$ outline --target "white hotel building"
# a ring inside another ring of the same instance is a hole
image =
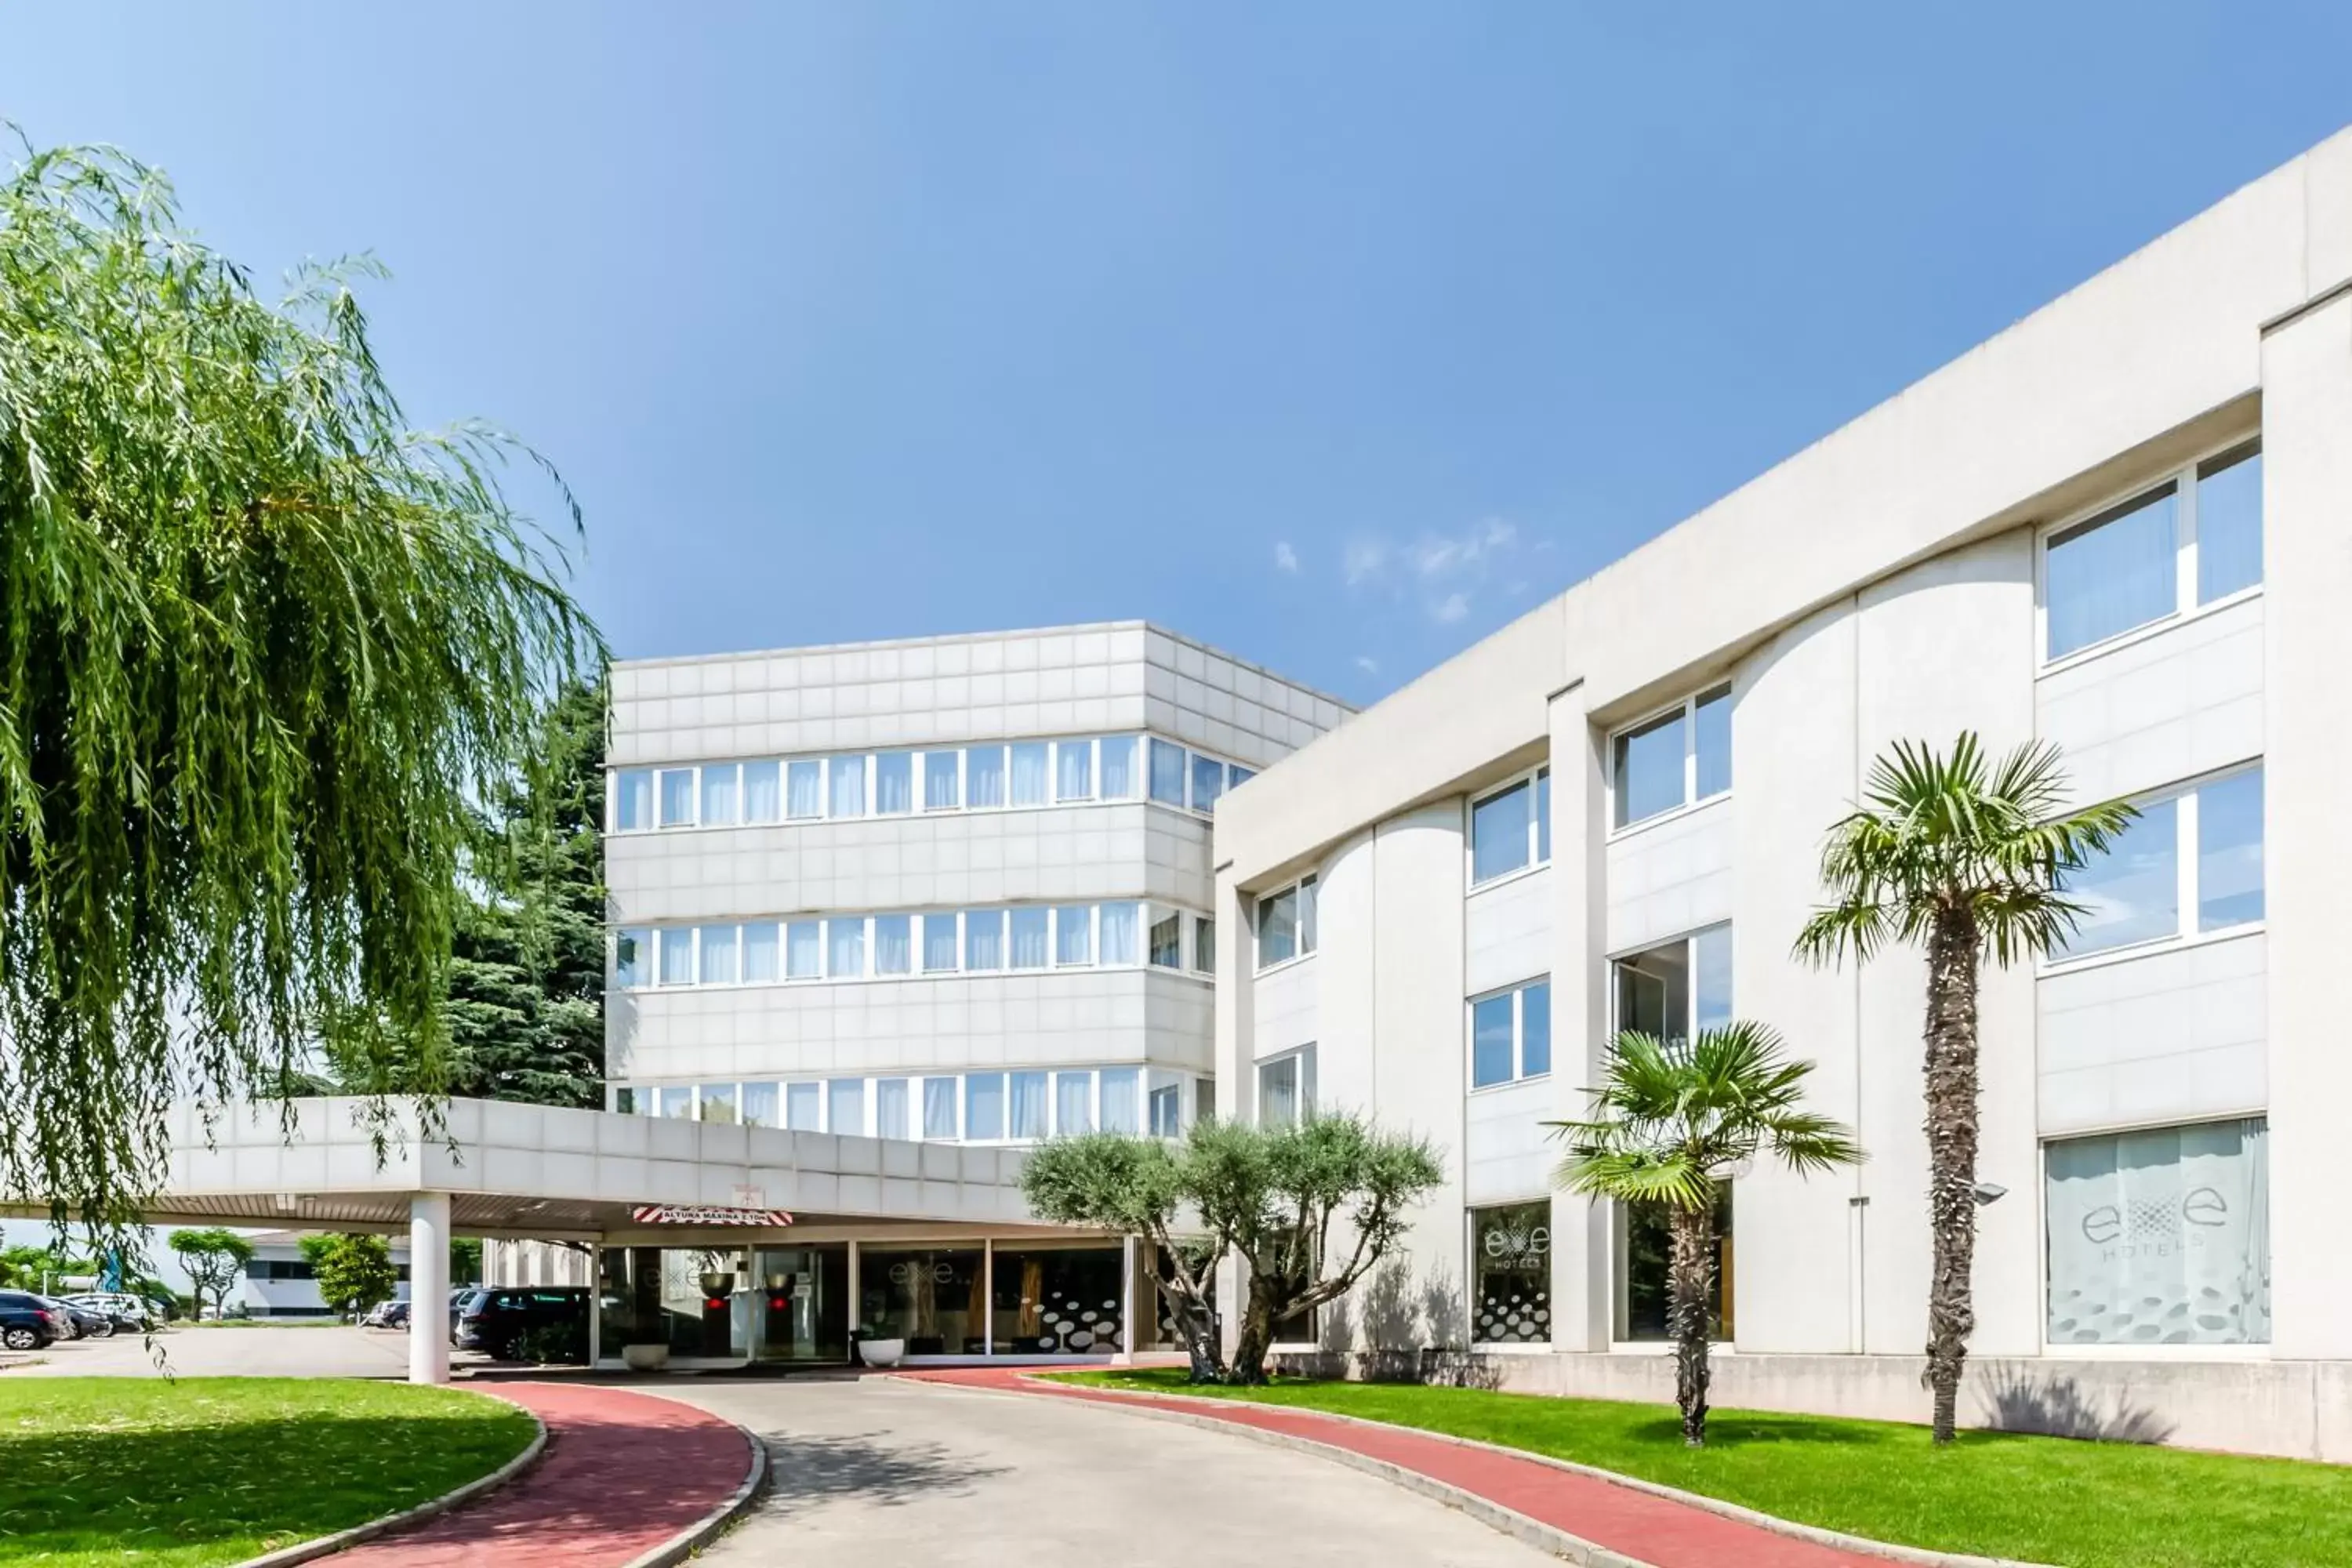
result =
[[[1731,1183],[1718,1402],[1925,1417],[1917,1382],[1930,1270],[1921,1089],[1923,962],[1912,950],[1824,970],[1791,959],[1792,941],[1817,901],[1821,841],[1894,741],[2055,742],[2082,801],[2134,801],[2140,819],[2079,889],[2095,913],[2065,952],[1984,975],[1981,1178],[2006,1192],[1979,1212],[1972,1420],[2168,1434],[2176,1442],[2352,1458],[2352,1234],[2341,1195],[2352,1073],[2337,991],[2352,945],[2352,842],[2343,807],[2352,748],[2352,132],[2266,176],[1369,710],[1222,802],[1215,816],[1218,1091],[1232,1114],[1283,1114],[1300,1097],[1426,1132],[1446,1150],[1446,1183],[1416,1216],[1400,1313],[1327,1320],[1324,1342],[1483,1347],[1514,1386],[1664,1398],[1660,1251],[1644,1218],[1556,1193],[1542,1120],[1577,1114],[1612,1029],[1684,1030],[1737,1016],[1770,1024],[1813,1062],[1812,1100],[1855,1127],[1870,1158],[1858,1171],[1803,1181],[1765,1165]]]

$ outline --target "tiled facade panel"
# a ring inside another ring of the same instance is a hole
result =
[[[855,821],[614,835],[607,838],[607,877],[615,923],[959,907],[1038,901],[1152,898],[1205,910],[1213,897],[1206,821],[1165,806],[1134,803],[1012,811],[873,817]]]
[[[1733,839],[1735,821],[1727,801],[1718,799],[1667,820],[1636,829],[1611,842],[1607,848],[1607,949],[1612,954],[1632,951],[1732,918],[1733,907]]]
[[[1551,872],[1540,869],[1467,897],[1465,920],[1465,980],[1468,994],[1475,995],[1545,975],[1551,969],[1552,900]]]
[[[614,994],[608,1007],[607,1076],[630,1082],[954,1070],[980,1067],[1144,1062],[1202,1071],[1207,1064],[1210,994],[1204,981],[1139,969]]]
[[[2040,1130],[2046,1137],[2095,1129],[2263,1111],[2268,1105],[2266,939],[2261,932],[2198,943],[2044,977],[2038,983]]]
[[[1311,957],[1255,979],[1252,984],[1255,1008],[1254,1042],[1256,1056],[1266,1057],[1318,1040],[1318,959]]]
[[[2111,799],[2169,784],[2260,755],[2263,738],[2263,603],[2259,597],[2231,605],[2060,670],[2038,682],[2037,723],[2040,735],[2061,745],[2078,802]]]
[[[1543,1197],[1550,1191],[1552,1176],[1563,1151],[1541,1122],[1553,1115],[1551,1083],[1537,1079],[1477,1091],[1467,1096],[1465,1110],[1465,1201],[1471,1205]]]
[[[1346,710],[1330,699],[1140,622],[619,665],[613,671],[614,737],[609,761],[615,766],[1013,737],[1114,732],[1150,727],[1260,767],[1338,724]]]

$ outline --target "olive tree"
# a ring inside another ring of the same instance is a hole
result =
[[[1051,1142],[1033,1153],[1022,1172],[1024,1195],[1037,1217],[1055,1223],[1082,1225],[1138,1236],[1143,1239],[1156,1279],[1171,1304],[1189,1355],[1191,1378],[1194,1383],[1219,1383],[1224,1376],[1214,1297],[1214,1274],[1225,1250],[1219,1241],[1180,1228],[1186,1194],[1184,1146],[1118,1133],[1087,1133]]]

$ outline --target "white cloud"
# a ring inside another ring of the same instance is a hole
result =
[[[1468,614],[1470,599],[1469,593],[1456,590],[1433,604],[1430,608],[1431,616],[1440,624],[1452,624],[1463,620]]]
[[[1283,573],[1296,574],[1300,571],[1300,563],[1297,552],[1287,541],[1277,541],[1275,545],[1274,556],[1276,568]]]
[[[1366,673],[1375,675],[1379,672],[1379,663],[1370,656],[1359,655],[1352,660],[1357,668]]]
[[[1469,618],[1476,597],[1500,583],[1507,597],[1525,592],[1524,574],[1510,569],[1523,544],[1517,526],[1507,518],[1490,516],[1454,531],[1428,531],[1400,545],[1376,534],[1360,536],[1348,544],[1343,560],[1343,578],[1349,588],[1378,584],[1402,604],[1418,601],[1433,623],[1450,626]],[[1534,549],[1546,549],[1548,542],[1536,542]]]
[[[1386,541],[1374,537],[1361,537],[1349,542],[1343,553],[1343,577],[1347,586],[1353,587],[1378,575],[1385,569],[1390,554],[1390,547]]]

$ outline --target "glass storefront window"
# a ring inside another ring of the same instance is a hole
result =
[[[1668,1323],[1670,1298],[1668,1274],[1671,1241],[1668,1212],[1654,1205],[1614,1205],[1615,1281],[1614,1337],[1621,1342],[1662,1342],[1671,1338]],[[1717,1247],[1712,1339],[1727,1342],[1734,1338],[1734,1284],[1733,1208],[1730,1186],[1725,1183],[1719,1193],[1715,1218]]]
[[[860,1253],[858,1334],[861,1339],[902,1339],[908,1355],[982,1354],[985,1347],[984,1255],[981,1248],[892,1249],[866,1247]]]
[[[1120,1350],[1123,1251],[1117,1247],[1008,1249],[1000,1246],[993,1257],[992,1325],[995,1352],[1001,1355],[1105,1355]]]
[[[818,1246],[758,1248],[754,1257],[757,1283],[757,1359],[780,1362],[837,1363],[849,1359],[847,1245],[836,1243]]]
[[[1544,1201],[1472,1210],[1470,1276],[1473,1281],[1473,1341],[1479,1343],[1543,1343],[1550,1339],[1549,1271],[1551,1263],[1550,1204]]]
[[[2266,1344],[2271,1338],[2267,1121],[2257,1118],[2052,1142],[2045,1150],[2049,1276],[2048,1342],[2061,1344]]]
[[[676,1359],[741,1360],[749,1355],[753,1324],[753,1300],[748,1276],[749,1254],[739,1248],[670,1248],[644,1247],[605,1248],[600,1257],[599,1355],[616,1359],[631,1344],[665,1344]]]

